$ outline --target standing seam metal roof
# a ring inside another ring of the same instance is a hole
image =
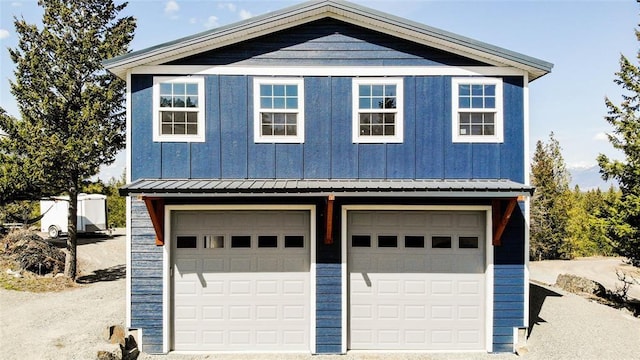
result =
[[[280,194],[299,195],[312,195],[333,193],[370,195],[375,193],[379,195],[405,193],[456,193],[460,196],[471,193],[475,193],[479,195],[494,194],[533,194],[534,187],[505,179],[473,180],[455,180],[425,179],[421,180],[363,179],[256,179],[174,179],[167,180],[152,179],[142,179],[126,185],[120,189],[121,195],[154,195],[158,196],[223,194],[240,196],[253,194],[274,195]]]

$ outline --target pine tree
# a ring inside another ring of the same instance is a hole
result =
[[[604,119],[613,127],[613,132],[607,135],[613,147],[625,155],[623,160],[614,160],[603,154],[598,155],[599,170],[605,180],[615,179],[619,185],[621,192],[621,197],[611,205],[609,224],[610,237],[614,240],[614,245],[618,254],[625,257],[636,266],[640,266],[640,68],[623,55],[620,56],[620,70],[615,74],[617,78],[613,81],[623,88],[622,101],[618,106],[609,98],[604,99],[609,113]],[[635,35],[640,42],[640,31],[636,30]],[[640,50],[635,58],[640,61]]]
[[[16,17],[14,24],[19,37],[18,47],[9,50],[11,58],[16,65],[15,82],[11,82],[11,91],[17,102],[21,118],[10,116],[0,108],[0,127],[8,136],[0,138],[0,153],[4,164],[0,186],[12,187],[23,190],[12,195],[35,198],[44,195],[68,194],[70,198],[68,249],[65,273],[70,278],[76,277],[77,217],[76,202],[82,180],[97,174],[101,165],[113,163],[117,152],[124,147],[125,108],[124,103],[126,87],[124,81],[106,72],[102,64],[103,60],[126,53],[133,36],[136,21],[131,17],[116,18],[127,4],[116,5],[112,0],[39,0],[38,4],[44,9],[41,28]]]
[[[531,231],[530,235],[531,257],[536,260],[564,258],[570,257],[571,251],[565,243],[568,218],[568,213],[571,206],[570,202],[569,177],[561,152],[559,143],[551,132],[549,143],[545,144],[541,141],[537,141],[531,169],[531,181],[535,189],[531,202]]]

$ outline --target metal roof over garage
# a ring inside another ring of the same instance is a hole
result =
[[[533,194],[534,187],[505,179],[484,180],[462,180],[420,179],[416,180],[392,179],[251,179],[141,179],[120,188],[120,195],[135,195],[159,197],[196,197],[219,196],[225,197],[236,196],[325,196],[331,194],[346,196],[419,196],[452,197],[511,197]]]

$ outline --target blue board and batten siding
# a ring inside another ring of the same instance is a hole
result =
[[[513,352],[514,347],[513,329],[529,326],[525,322],[525,286],[529,286],[525,282],[525,249],[524,238],[525,234],[524,203],[520,203],[520,207],[516,208],[502,236],[502,246],[493,246],[494,256],[494,293],[493,310],[494,314],[493,327],[493,352]]]
[[[204,143],[186,143],[154,142],[152,134],[152,75],[134,75],[132,90],[132,180],[143,178],[221,178],[354,179],[509,179],[524,183],[523,160],[524,156],[523,99],[522,78],[510,77],[504,78],[504,143],[452,143],[451,76],[413,76],[404,78],[404,142],[399,144],[354,144],[352,140],[352,79],[347,77],[308,77],[304,79],[305,95],[305,142],[301,144],[275,144],[255,143],[253,131],[253,76],[205,75],[205,123],[206,138]]]
[[[142,329],[142,351],[149,353],[162,353],[163,347],[163,248],[155,245],[155,232],[144,202],[137,200],[132,200],[131,211],[131,301],[131,328]]]

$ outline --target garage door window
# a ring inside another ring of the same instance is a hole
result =
[[[251,236],[232,236],[231,239],[231,247],[234,248],[250,248],[251,246]]]
[[[378,247],[381,248],[396,248],[397,246],[397,236],[393,236],[383,235],[382,236],[378,236]]]
[[[225,239],[224,235],[205,235],[204,238],[204,248],[213,249],[217,249],[224,248],[224,239]]]
[[[424,236],[405,236],[405,248],[424,248]]]
[[[285,248],[304,248],[304,236],[285,236]]]
[[[197,248],[197,236],[177,236],[176,241],[176,247],[179,248]]]
[[[459,248],[462,249],[477,249],[479,246],[479,242],[478,237],[459,237]]]
[[[447,249],[451,248],[452,244],[452,240],[450,236],[433,236],[432,239],[432,248],[437,249]]]
[[[352,238],[352,246],[355,247],[370,247],[371,245],[371,237],[368,235],[353,235]]]
[[[270,236],[259,236],[258,239],[258,247],[261,248],[277,248],[278,246],[278,240],[277,236],[273,236],[269,235]]]

